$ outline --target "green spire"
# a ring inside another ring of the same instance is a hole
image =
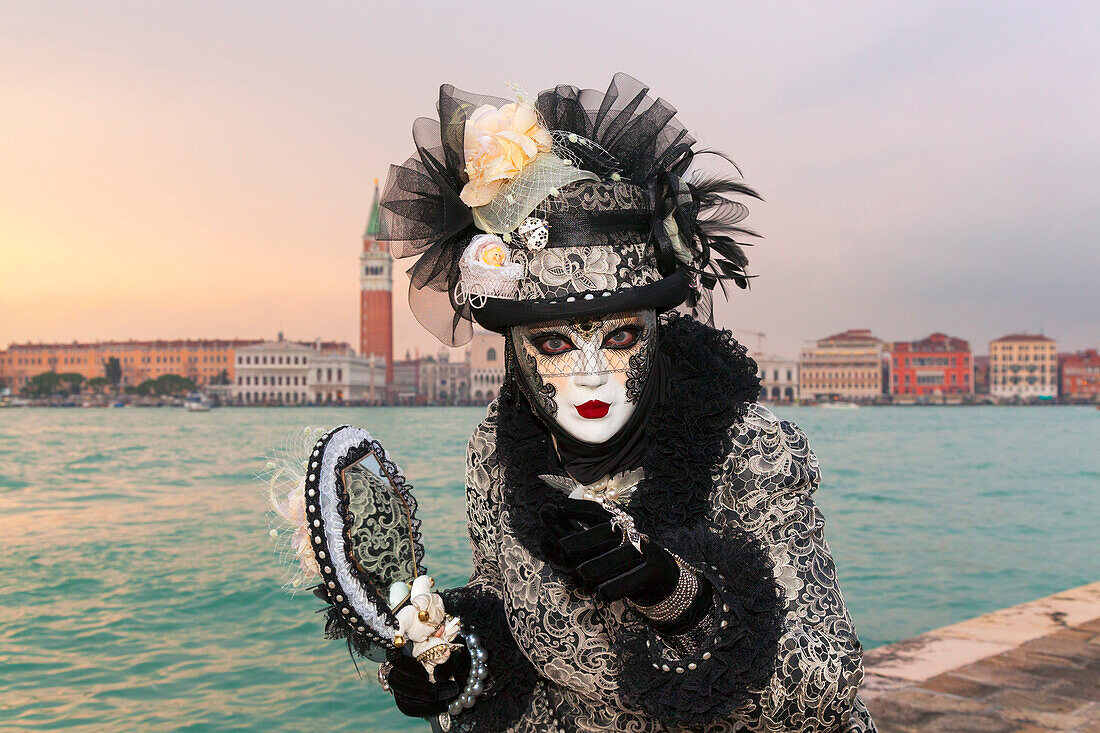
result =
[[[379,200],[379,194],[378,179],[374,179],[375,186],[374,193],[367,226],[364,235],[364,239],[377,239],[377,235],[380,233]]]

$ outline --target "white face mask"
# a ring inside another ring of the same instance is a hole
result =
[[[633,413],[650,369],[657,325],[655,312],[651,310],[627,312],[579,322],[559,320],[514,327],[510,336],[523,376],[542,409],[568,434],[579,441],[596,444],[609,440],[625,425]]]

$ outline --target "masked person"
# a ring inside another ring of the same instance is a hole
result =
[[[437,120],[420,119],[413,128],[418,154],[391,170],[382,201],[383,231],[397,257],[412,256],[410,304],[418,319],[448,346],[469,341],[473,320],[504,337],[507,373],[500,395],[470,439],[467,456],[467,515],[475,571],[465,587],[444,591],[446,609],[478,634],[488,655],[480,697],[460,695],[472,667],[459,656],[432,680],[414,663],[397,665],[387,680],[401,710],[464,731],[874,731],[859,694],[862,649],[843,601],[813,494],[820,482],[817,461],[800,429],[757,404],[756,366],[730,334],[710,326],[710,292],[718,282],[747,286],[740,222],[747,212],[732,196],[755,194],[734,178],[691,174],[694,141],[677,121],[673,109],[629,76],[617,75],[605,93],[563,86],[512,102],[441,88]]]

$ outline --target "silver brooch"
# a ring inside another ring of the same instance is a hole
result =
[[[601,506],[612,515],[611,526],[617,528],[622,532],[624,545],[628,541],[640,554],[642,551],[642,542],[643,536],[635,527],[633,518],[620,508],[609,502],[600,502]]]

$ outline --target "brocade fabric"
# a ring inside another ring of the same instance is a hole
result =
[[[493,629],[488,691],[474,708],[455,717],[452,731],[698,731],[708,733],[744,730],[766,733],[782,731],[841,731],[864,733],[877,730],[857,692],[863,676],[862,650],[843,600],[824,533],[824,518],[812,498],[820,483],[818,463],[802,430],[758,404],[749,404],[723,437],[732,450],[713,469],[702,538],[683,543],[683,532],[666,535],[678,553],[714,585],[717,606],[707,620],[716,626],[699,636],[705,640],[689,661],[623,603],[597,604],[525,545],[516,529],[517,504],[510,501],[498,449],[499,406],[495,401],[469,441],[467,456],[467,515],[475,569],[467,587],[446,592],[447,606],[475,628],[481,623],[507,624],[507,630]],[[737,669],[717,674],[706,665],[763,666],[763,676]],[[757,655],[728,652],[738,644],[758,644]],[[747,679],[767,680],[747,691],[732,687]],[[745,620],[755,610],[776,616],[770,628],[767,619]],[[744,587],[762,587],[759,598],[744,600]],[[766,572],[767,578],[731,577],[733,572]],[[749,556],[742,565],[731,564],[727,554]],[[724,700],[739,700],[733,709],[724,709]],[[642,491],[631,501],[645,501]]]

